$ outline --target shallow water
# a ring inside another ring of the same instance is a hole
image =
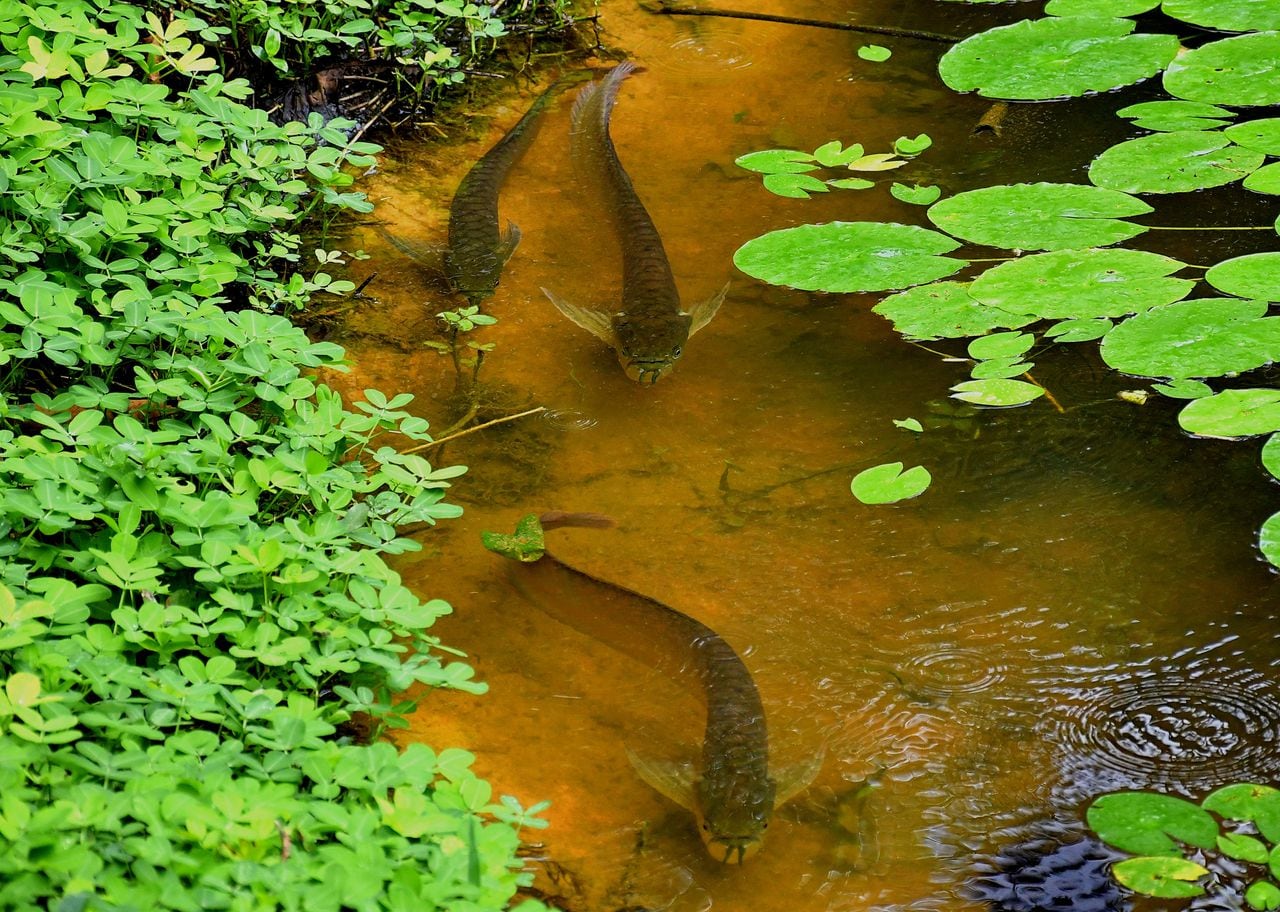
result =
[[[837,219],[924,222],[923,210],[892,200],[885,187],[804,201],[774,198],[731,162],[741,153],[776,146],[810,149],[833,137],[885,152],[897,136],[930,133],[935,146],[891,179],[941,184],[947,192],[1030,178],[1082,182],[1090,156],[1124,133],[1109,112],[1142,96],[1142,90],[1071,103],[1013,108],[999,138],[971,134],[988,103],[948,92],[934,75],[940,45],[754,22],[652,17],[621,1],[603,6],[604,36],[647,68],[624,84],[612,127],[619,154],[662,234],[686,303],[733,283],[721,314],[691,342],[672,376],[650,389],[631,383],[603,345],[562,318],[538,290],[545,285],[576,304],[603,306],[618,295],[617,256],[601,215],[578,195],[567,150],[568,97],[556,101],[529,156],[513,173],[501,206],[525,236],[487,310],[500,321],[481,337],[497,344],[481,369],[482,420],[540,405],[550,411],[450,443],[439,460],[473,466],[452,492],[467,514],[421,536],[426,550],[399,568],[420,594],[450,600],[457,612],[433,632],[469,654],[490,695],[429,694],[405,737],[470,748],[498,792],[553,803],[531,863],[540,889],[567,909],[954,910],[978,908],[960,895],[975,855],[994,851],[1040,821],[1078,819],[1091,798],[1114,788],[1159,788],[1198,797],[1220,783],[1280,775],[1280,700],[1271,687],[1280,658],[1274,577],[1254,556],[1255,528],[1276,506],[1253,444],[1191,440],[1177,432],[1173,403],[1128,404],[1115,393],[1135,385],[1101,366],[1094,343],[1056,347],[1037,359],[1035,374],[1061,405],[978,411],[937,405],[967,370],[903,341],[871,308],[877,295],[815,295],[764,286],[734,271],[730,256],[743,241],[776,227]],[[538,612],[506,587],[501,560],[478,546],[479,530],[509,530],[521,514],[548,509],[598,511],[617,517],[616,530],[554,530],[548,537],[561,559],[702,619],[742,652],[762,692],[779,765],[826,750],[819,780],[776,817],[763,850],[739,869],[706,858],[689,815],[647,788],[628,766],[623,745],[671,757],[694,756],[702,730],[699,704],[653,672]],[[377,303],[353,315],[345,342],[358,366],[344,384],[416,393],[412,409],[443,430],[457,417],[449,360],[421,345],[439,337],[431,315],[458,305],[373,232],[356,240],[374,255]],[[443,243],[449,197],[463,171],[517,119],[552,74],[488,107],[474,135],[452,146],[400,146],[366,186],[393,231],[423,243]],[[925,496],[895,507],[867,507],[851,498],[848,479],[861,468],[895,459],[929,466],[936,480]],[[1016,15],[1007,5],[982,11],[891,3],[858,5],[857,21],[964,34]],[[859,782],[883,768],[883,784],[866,805],[879,830],[879,858],[859,858],[838,813]],[[1196,195],[1193,212],[1219,224],[1239,219],[1242,199],[1218,191]],[[1203,237],[1152,233],[1134,244],[1194,261]],[[751,10],[835,19],[830,3],[772,0]],[[895,56],[879,65],[854,56],[864,43],[890,45]],[[1195,217],[1163,200],[1158,215],[1172,225]],[[920,437],[891,424],[909,416],[926,422]]]

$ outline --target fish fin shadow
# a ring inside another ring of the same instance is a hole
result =
[[[723,302],[730,287],[728,281],[717,294],[693,307],[689,312],[691,319],[689,337],[691,337],[710,322],[715,316]]]
[[[573,323],[591,333],[616,349],[616,337],[614,333],[610,316],[602,312],[572,305],[543,286],[542,291],[559,311]]]
[[[822,767],[825,757],[825,747],[814,756],[792,765],[777,770],[773,775],[776,786],[774,808],[780,807],[808,788],[816,778]]]
[[[676,804],[690,811],[695,811],[694,785],[695,775],[693,764],[643,757],[629,746],[624,744],[627,757],[641,779],[658,792]]]
[[[520,242],[522,234],[516,223],[508,221],[505,229],[502,233],[498,253],[499,258],[504,265],[514,253]]]
[[[383,226],[377,226],[378,231],[388,243],[426,271],[431,278],[445,288],[449,287],[443,263],[443,250],[436,246],[410,240],[392,233]]]

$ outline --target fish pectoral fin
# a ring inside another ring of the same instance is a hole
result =
[[[798,795],[810,786],[820,772],[825,756],[825,749],[812,758],[778,770],[773,776],[776,786],[774,808],[779,807]]]
[[[611,346],[616,348],[616,339],[610,316],[602,312],[575,306],[562,299],[544,287],[542,291],[559,311],[572,322],[596,336]]]
[[[392,246],[417,263],[435,270],[439,269],[442,251],[437,247],[408,239],[392,233],[383,226],[378,226],[378,231]]]
[[[504,265],[513,254],[518,246],[522,236],[520,229],[514,222],[508,221],[506,228],[502,233],[498,253],[499,258]]]
[[[730,283],[726,283],[718,293],[705,301],[693,307],[689,312],[691,319],[691,324],[689,332],[690,337],[706,326],[717,313],[727,294]]]
[[[624,745],[628,759],[642,780],[674,803],[690,811],[695,811],[694,784],[695,773],[691,764],[643,757],[629,746]]]

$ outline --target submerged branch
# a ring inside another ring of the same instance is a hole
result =
[[[546,406],[539,406],[519,413],[498,418],[453,434],[401,451],[401,455],[413,454],[460,438],[496,425],[512,421],[546,411]]]
[[[682,7],[674,5],[677,0],[641,0],[640,5],[642,9],[654,14],[717,17],[770,22],[856,32],[945,43],[957,43],[961,38],[923,31],[882,26],[865,25],[776,15],[746,11],[713,9],[704,7]]]

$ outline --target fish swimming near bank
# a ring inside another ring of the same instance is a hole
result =
[[[546,288],[542,289],[561,313],[614,348],[622,367],[630,378],[651,385],[671,371],[689,338],[712,319],[722,303],[728,286],[710,299],[684,312],[664,246],[655,226],[621,164],[609,134],[610,117],[622,81],[636,69],[625,61],[614,68],[601,80],[582,88],[573,108],[571,143],[575,164],[603,194],[605,205],[621,245],[623,274],[621,309],[612,314],[571,305]]]
[[[739,864],[760,847],[775,809],[807,787],[820,769],[821,757],[771,776],[766,720],[757,687],[742,660],[727,642],[701,622],[643,595],[599,579],[561,561],[546,551],[542,530],[564,526],[605,526],[612,522],[595,514],[547,513],[541,519],[531,514],[521,519],[514,535],[482,533],[485,548],[521,562],[510,566],[511,583],[522,596],[555,619],[689,685],[705,704],[706,718],[700,770],[649,760],[627,751],[640,776],[660,793],[694,813],[702,840],[716,861]]]
[[[518,245],[521,235],[518,227],[509,220],[504,230],[499,227],[498,204],[500,191],[510,170],[519,161],[533,141],[548,103],[566,83],[559,81],[540,95],[516,124],[471,167],[458,186],[451,203],[448,227],[448,245],[443,255],[444,273],[451,287],[475,306],[494,294],[505,266]],[[420,263],[430,262],[434,251],[384,231],[386,236],[399,250]]]

